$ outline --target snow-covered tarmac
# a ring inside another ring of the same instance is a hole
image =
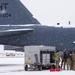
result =
[[[67,71],[53,72],[48,71],[50,70],[37,71],[24,71],[24,58],[0,58],[0,75],[75,75],[75,71]]]

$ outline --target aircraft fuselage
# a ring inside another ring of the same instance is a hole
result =
[[[19,25],[21,26],[17,25],[9,25],[5,26],[0,26],[0,29],[1,31],[6,30],[12,29],[14,32],[14,29],[22,29],[31,28],[34,30],[32,32],[24,33],[19,35],[7,36],[1,36],[3,34],[0,34],[0,40],[0,44],[9,45],[19,46],[34,45],[43,45],[50,46],[54,46],[59,50],[67,49],[68,50],[74,50],[75,48],[75,44],[73,43],[75,40],[75,28],[70,28],[56,27],[52,27],[40,25]]]

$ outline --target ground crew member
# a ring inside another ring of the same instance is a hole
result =
[[[67,58],[66,62],[67,66],[67,70],[70,70],[71,64],[71,59],[70,54],[71,53],[67,52]]]
[[[73,63],[73,69],[75,72],[75,50],[73,54],[72,53]]]
[[[73,70],[73,58],[72,57],[73,51],[70,51],[70,60],[71,58],[70,70]]]
[[[72,52],[71,59],[71,70],[73,70],[74,62],[74,52]]]
[[[61,60],[62,58],[61,65],[61,70],[64,62],[64,55],[65,51],[63,51],[61,55]]]
[[[59,68],[60,56],[59,51],[56,51],[55,54],[55,60],[56,68]]]
[[[64,71],[65,69],[67,57],[67,51],[63,51],[62,61],[61,64],[61,69],[63,65],[63,67]]]

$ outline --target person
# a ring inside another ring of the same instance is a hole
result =
[[[74,72],[75,70],[75,50],[72,54],[72,55],[73,63],[72,61],[73,67]]]
[[[73,56],[72,58],[73,51],[70,51],[70,60],[71,58],[70,70],[73,70]]]
[[[67,55],[66,59],[67,57],[66,62],[67,66],[67,70],[70,70],[71,64],[71,57],[70,52],[67,52],[67,53],[66,57]]]
[[[56,51],[55,54],[55,60],[56,68],[59,68],[60,56],[59,51]]]
[[[62,60],[61,65],[61,70],[63,65],[63,67],[64,71],[65,69],[67,57],[67,52],[68,51],[64,50],[62,56],[61,55]]]
[[[61,63],[61,70],[64,62],[64,52],[65,52],[64,50],[61,54],[61,60],[62,58]]]

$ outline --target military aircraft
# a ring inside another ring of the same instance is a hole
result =
[[[71,28],[59,27],[49,26],[41,25],[32,15],[26,8],[19,0],[0,0],[0,44],[6,45],[10,45],[23,47],[29,45],[40,45],[51,46],[55,46],[57,50],[65,50],[63,49],[70,50],[75,50],[75,28]]]

